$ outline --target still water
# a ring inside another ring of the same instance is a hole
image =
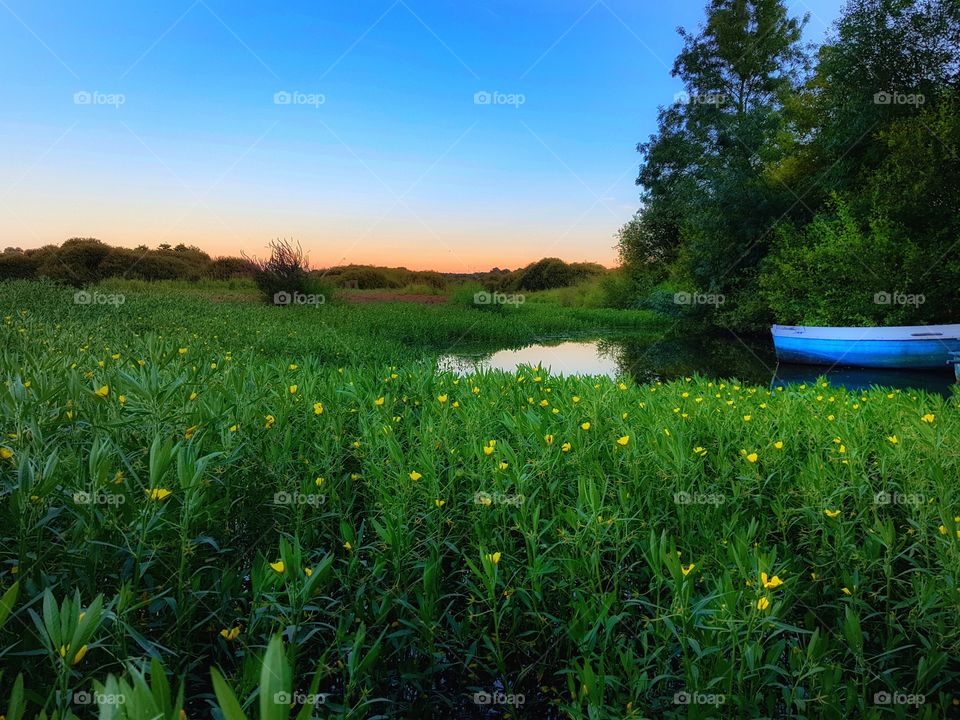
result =
[[[697,374],[717,378],[735,378],[743,382],[766,386],[795,383],[811,383],[822,375],[835,385],[864,390],[874,385],[893,388],[915,388],[949,397],[954,380],[952,369],[941,372],[844,368],[778,364],[770,341],[745,341],[732,336],[683,340],[674,339],[655,341],[629,337],[595,340],[560,340],[513,349],[468,352],[446,355],[440,361],[440,368],[464,373],[479,369],[492,369],[512,372],[520,365],[539,366],[561,375],[603,375],[615,378],[630,376],[638,382],[673,379]]]

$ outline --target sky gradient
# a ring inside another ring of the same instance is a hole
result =
[[[615,265],[615,232],[638,208],[636,144],[654,132],[658,106],[670,103],[682,86],[668,72],[681,45],[675,27],[695,28],[703,19],[705,1],[599,0],[474,0],[470,3],[432,0],[363,0],[356,2],[230,2],[226,0],[54,1],[0,0],[0,81],[6,93],[0,112],[0,246],[37,247],[80,235],[123,246],[192,243],[213,255],[262,254],[271,237],[300,240],[315,267],[357,262],[461,272],[520,266],[545,256]],[[840,11],[840,0],[795,0],[791,12],[811,15],[805,39],[819,42]]]

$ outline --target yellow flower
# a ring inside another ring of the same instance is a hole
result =
[[[850,589],[846,587],[842,587],[841,589],[844,594],[849,596],[853,594],[852,593]]]
[[[375,400],[374,404],[377,406],[381,406],[383,405],[385,401],[385,397],[382,396]]]
[[[126,396],[122,394],[118,396],[118,401],[121,406],[125,405],[126,401]]]
[[[239,636],[240,632],[240,626],[236,626],[229,629],[221,629],[219,635],[228,641],[233,641]]]
[[[625,446],[629,443],[630,437],[629,438],[628,434],[617,439],[617,443],[621,446]]]
[[[549,403],[546,399],[542,399],[539,403],[540,406],[542,407],[546,407],[550,404]]]
[[[269,414],[265,416],[265,428],[270,429],[275,423],[275,416]]]
[[[745,422],[749,422],[750,421],[752,416],[750,415],[744,415],[743,417],[743,421]]]
[[[442,499],[435,499],[435,501],[434,502],[437,508],[442,508],[444,504],[445,505],[446,501]]]
[[[199,426],[195,425],[187,428],[184,434],[184,439],[188,440],[192,439],[193,436],[198,427]]]
[[[318,476],[315,480],[315,483],[318,488],[322,486],[325,481],[326,480],[322,477]]]
[[[501,461],[498,466],[500,470],[506,470],[509,466],[507,462]]]
[[[756,606],[757,610],[764,611],[768,609],[770,605],[770,600],[766,597],[762,597],[757,600]]]
[[[776,575],[768,579],[768,576],[766,572],[761,572],[761,582],[765,589],[774,589],[778,587],[783,584],[783,581]]]
[[[707,451],[704,447],[700,446],[698,446],[693,449],[693,452],[701,457],[705,457],[707,455]]]
[[[497,565],[501,558],[501,552],[497,551],[497,552],[485,554],[486,559],[495,565]]]
[[[294,384],[293,384],[289,386],[289,393],[292,394],[296,394],[298,389],[298,385]]]
[[[548,434],[543,437],[547,445],[552,445],[554,440],[554,436],[552,434]]]
[[[748,461],[752,463],[756,463],[758,459],[758,457],[757,453],[753,452],[751,453],[750,453],[745,456]]]
[[[217,363],[215,362],[211,362],[210,365],[210,369],[217,369]]]
[[[459,408],[460,406],[460,405],[459,401],[454,401],[451,406],[453,408]]]
[[[895,445],[899,443],[898,438],[896,435],[890,435],[892,436],[887,436],[887,439],[890,443]]]
[[[320,415],[324,413],[324,408],[321,402],[316,402],[313,407],[315,415]]]
[[[575,404],[580,402],[581,400],[582,399],[578,396],[573,396],[572,398],[572,402],[575,403]]]
[[[105,385],[94,391],[95,395],[102,398],[106,398],[109,394],[109,385]]]
[[[288,365],[288,370],[294,371],[298,369],[298,365],[293,363],[292,363]]]
[[[153,488],[155,489],[145,490],[145,492],[150,500],[157,501],[161,501],[163,500],[172,494],[170,490],[163,488]]]
[[[569,442],[564,442],[561,446],[561,448],[562,452],[566,453],[570,451],[572,447],[571,443]]]
[[[351,543],[348,541],[343,544],[343,546],[348,552],[352,551],[353,547]]]
[[[178,351],[180,355],[184,355],[187,353],[188,349],[189,348],[184,347],[180,347]]]
[[[195,392],[191,392],[189,399],[190,401],[194,401],[197,397],[197,393]]]
[[[784,445],[783,441],[779,441],[774,442],[773,445],[775,449],[781,449],[785,446]]]
[[[833,519],[837,517],[842,513],[840,509],[833,510],[825,509],[824,512],[825,515],[830,518]]]
[[[280,561],[270,563],[270,567],[279,574],[285,573],[285,564],[283,560],[278,560]]]
[[[88,649],[88,647],[85,643],[77,652],[72,662],[72,665],[76,665],[82,661],[86,654]]]
[[[12,458],[14,454],[10,448],[0,446],[0,459],[6,460]]]
[[[488,456],[492,454],[494,450],[493,446],[489,445],[484,445],[483,450],[484,454]]]
[[[932,424],[935,420],[935,415],[933,414],[928,413],[924,415],[921,418],[923,422],[930,424]]]
[[[680,569],[681,569],[683,576],[687,576],[696,566],[695,562],[690,564],[686,566],[681,565]]]
[[[586,431],[590,429],[591,425],[590,422],[583,422],[580,426],[582,430]]]
[[[448,398],[447,394],[444,394],[437,396],[437,399],[440,404],[443,404],[447,402]]]
[[[230,433],[234,433],[238,431],[239,429],[239,424],[233,424],[228,428]]]
[[[313,571],[314,570],[310,567],[305,567],[304,570],[305,574],[308,578],[312,577]]]
[[[411,471],[409,474],[410,479],[415,482],[419,480],[422,476],[419,472],[415,471]]]
[[[835,416],[831,414],[827,416],[827,420],[831,422],[832,422],[835,420]]]

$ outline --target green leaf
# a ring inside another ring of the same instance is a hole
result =
[[[2,628],[6,620],[12,611],[14,605],[18,596],[19,588],[19,583],[15,582],[4,594],[0,599],[0,628]]]
[[[246,717],[233,691],[216,668],[211,668],[211,676],[215,694],[221,711],[225,720],[246,720]]]

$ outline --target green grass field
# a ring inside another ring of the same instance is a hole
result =
[[[34,283],[1,283],[0,288],[0,656],[0,710],[7,719],[94,717],[98,699],[107,718],[286,717],[829,717],[956,717],[960,695],[960,422],[955,401],[917,392],[852,392],[821,384],[770,390],[707,377],[641,386],[626,378],[560,378],[533,368],[463,377],[434,372],[432,359],[457,342],[521,343],[539,335],[616,327],[656,334],[653,315],[528,304],[513,313],[397,304],[279,308],[178,289],[115,284],[97,290],[125,295],[123,304],[74,305],[72,290]]]

